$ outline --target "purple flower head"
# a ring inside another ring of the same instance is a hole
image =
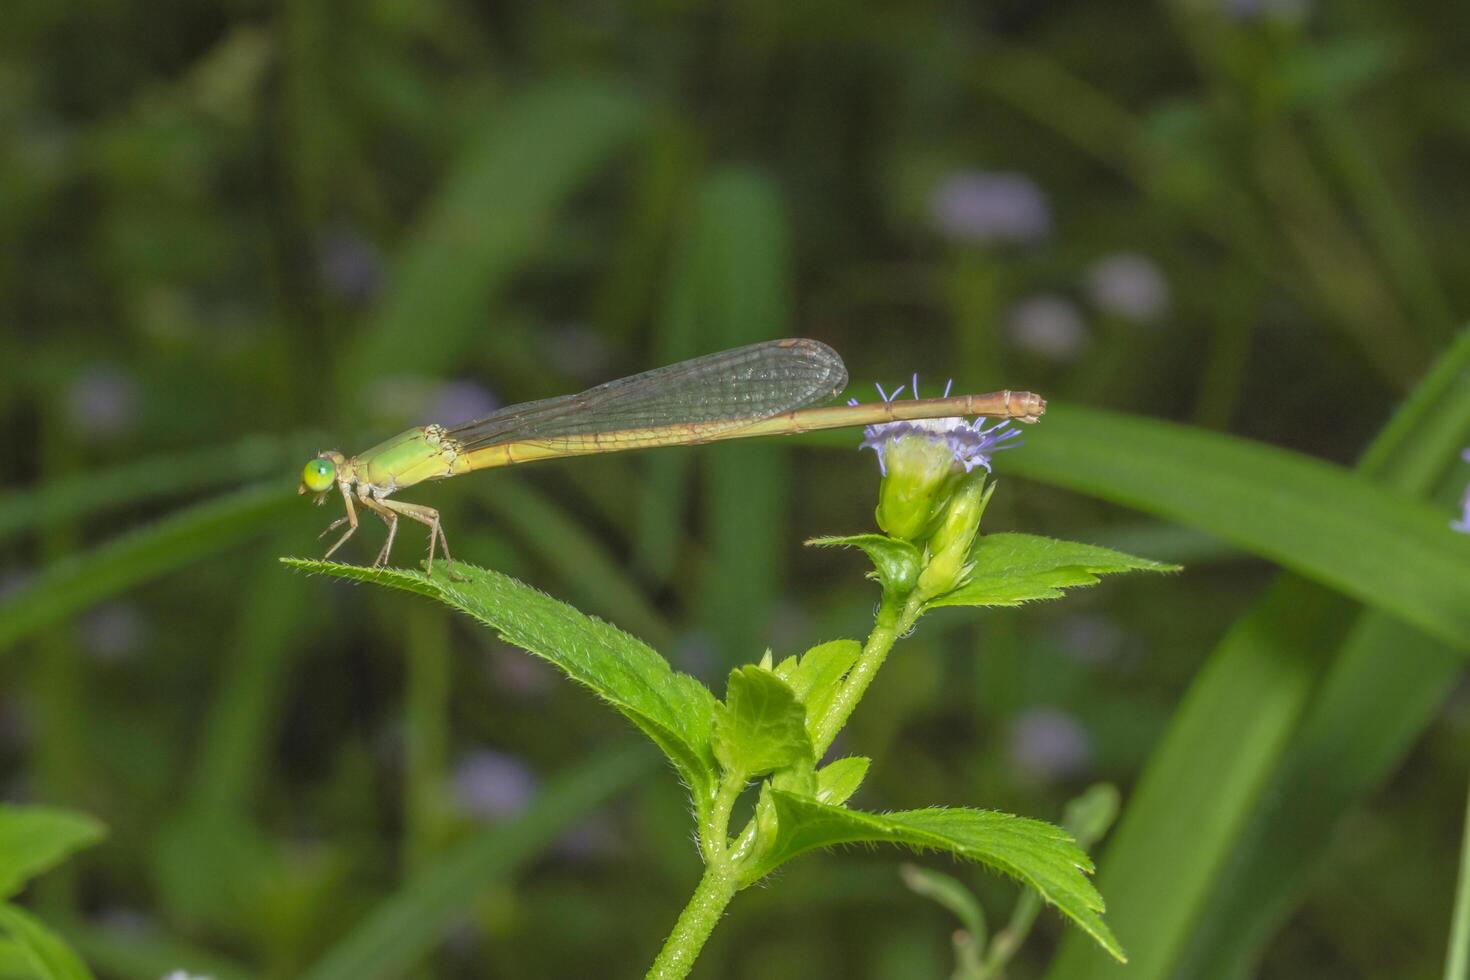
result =
[[[934,188],[929,201],[931,220],[938,231],[951,240],[973,244],[1030,244],[1045,238],[1052,229],[1051,209],[1045,195],[1033,181],[1022,174],[968,171],[954,174],[944,179]]]
[[[1461,517],[1450,525],[1453,530],[1463,533],[1470,534],[1470,485],[1467,486],[1461,500]],[[1462,459],[1470,464],[1470,448],[1462,452]]]
[[[877,453],[881,474],[888,476],[886,450],[889,444],[913,436],[948,446],[954,464],[969,472],[978,466],[990,473],[992,454],[997,451],[1022,445],[1011,440],[1020,438],[1020,431],[1011,427],[1010,419],[987,426],[981,418],[971,422],[959,417],[888,422],[865,426],[860,448],[871,448]],[[897,399],[906,386],[901,385],[890,393],[875,385],[882,401],[886,404]],[[911,380],[913,398],[918,399],[918,381],[916,373]],[[952,386],[952,378],[946,385],[943,397],[948,397]],[[849,404],[855,406],[860,403],[855,399],[850,399]]]
[[[1005,329],[1010,341],[1019,348],[1052,360],[1065,361],[1075,358],[1087,344],[1088,336],[1082,315],[1074,304],[1060,295],[1042,293],[1021,300],[1012,307],[1006,316]]]
[[[1161,270],[1150,258],[1139,254],[1124,252],[1106,256],[1091,265],[1086,274],[1087,293],[1094,305],[1107,314],[1140,323],[1155,322],[1167,312],[1170,302],[1169,286]]]
[[[451,795],[462,812],[484,819],[501,819],[513,816],[526,808],[535,792],[537,781],[535,776],[521,760],[513,756],[489,750],[476,750],[465,755],[454,765],[450,778]]]

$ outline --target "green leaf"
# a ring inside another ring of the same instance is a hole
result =
[[[758,880],[789,859],[815,849],[855,843],[892,843],[920,850],[942,850],[1012,876],[1036,890],[1121,963],[1126,957],[1101,917],[1104,902],[1085,875],[1094,869],[1089,858],[1062,829],[1042,822],[993,811],[939,808],[883,814],[872,814],[824,804],[774,790],[770,794],[778,829],[745,877],[749,881]]]
[[[1137,570],[1156,571],[1175,571],[1178,567],[1131,556],[1102,547],[1026,534],[1002,533],[980,536],[972,552],[973,569],[960,587],[927,603],[927,607],[960,606],[1014,606],[1030,601],[1059,598],[1063,596],[1062,588],[1092,585],[1098,582],[1098,575]]]
[[[1112,826],[1117,817],[1121,803],[1120,794],[1116,787],[1107,783],[1097,783],[1066,804],[1062,825],[1084,847],[1088,847],[1102,838]]]
[[[862,535],[816,537],[806,541],[806,545],[821,547],[854,547],[862,549],[874,563],[875,570],[872,576],[882,585],[885,593],[905,594],[914,588],[922,563],[922,555],[918,548],[909,542],[879,534],[860,534]]]
[[[1457,651],[1412,634],[1405,621],[1371,611],[1354,622],[1354,604],[1315,583],[1283,575],[1222,640],[1192,683],[1137,784],[1107,850],[1099,882],[1110,899],[1112,924],[1126,937],[1133,955],[1128,976],[1142,980],[1192,976],[1241,976],[1250,969],[1230,970],[1230,959],[1249,964],[1332,839],[1331,829],[1384,775],[1429,717],[1458,674],[1442,662]],[[1456,465],[1459,448],[1470,440],[1470,330],[1465,330],[1363,455],[1358,472],[1398,493],[1418,496],[1464,486]],[[1052,964],[1048,980],[1091,980],[1104,961],[1085,944],[1066,939]],[[1308,781],[1295,776],[1311,765],[1333,768]],[[1185,968],[1209,962],[1213,972]]]
[[[464,148],[396,258],[391,287],[367,331],[349,347],[342,362],[344,385],[355,385],[383,372],[437,374],[453,367],[466,347],[482,334],[495,295],[506,289],[514,273],[528,259],[566,200],[637,134],[646,113],[630,90],[607,78],[556,79],[530,88],[504,103],[486,125],[476,127],[478,140]]]
[[[815,729],[838,692],[842,679],[861,654],[862,644],[853,640],[835,640],[811,648],[798,659],[791,656],[775,667],[776,673],[789,684],[796,698],[804,705],[809,735],[815,736]]]
[[[870,763],[870,758],[854,756],[835,760],[816,772],[816,801],[826,804],[837,806],[844,804],[860,786],[867,773]]]
[[[508,642],[551,662],[614,706],[659,746],[686,781],[698,810],[703,815],[712,798],[715,774],[710,742],[717,701],[695,678],[673,670],[658,653],[632,636],[500,573],[457,562],[451,574],[441,562],[432,578],[420,572],[398,569],[378,569],[315,560],[281,559],[285,564],[302,570],[391,587],[437,599],[491,627]]]
[[[488,827],[450,847],[372,909],[361,922],[301,976],[301,980],[378,980],[423,974],[417,968],[477,898],[504,881],[610,796],[630,786],[652,768],[653,757],[642,744],[606,750],[550,780],[526,811],[507,822]]]
[[[725,702],[716,713],[713,735],[714,754],[725,771],[749,779],[803,764],[808,771],[812,765],[813,749],[805,726],[806,714],[790,686],[772,671],[753,665],[735,669],[730,675]]]
[[[86,814],[52,807],[0,804],[0,897],[7,897],[19,891],[27,880],[59,864],[70,854],[99,841],[106,835],[106,828],[101,822]]]
[[[1383,487],[1332,464],[1262,444],[1199,429],[1098,410],[1051,404],[1042,430],[1006,463],[1009,472],[1085,492],[1197,527],[1372,606],[1381,608],[1467,654],[1470,648],[1470,536],[1448,533],[1446,510]]]
[[[917,894],[935,901],[953,913],[973,939],[976,946],[983,948],[988,937],[983,909],[969,888],[953,876],[905,862],[900,868],[900,873],[905,885]]]
[[[0,606],[0,652],[30,634],[108,597],[186,565],[212,553],[233,547],[281,519],[293,507],[300,507],[300,499],[285,484],[276,483],[243,489],[179,512],[155,524],[129,532],[90,551],[78,554],[49,567]]]
[[[79,957],[57,936],[30,914],[13,905],[0,903],[0,931],[4,931],[19,947],[37,980],[92,980],[92,974]]]

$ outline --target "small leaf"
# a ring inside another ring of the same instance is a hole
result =
[[[772,671],[752,664],[732,671],[727,688],[726,701],[717,711],[713,731],[713,748],[715,756],[725,771],[749,779],[804,763],[809,771],[812,765],[813,751],[805,726],[805,713],[789,685]]]
[[[818,802],[836,806],[844,804],[860,786],[869,768],[870,760],[866,757],[853,756],[836,760],[824,767],[816,773],[816,798]]]
[[[86,814],[52,807],[0,804],[0,897],[7,897],[19,891],[27,880],[57,865],[73,852],[97,842],[106,835],[106,828],[101,822]]]
[[[92,974],[80,958],[57,936],[30,914],[13,905],[0,903],[0,931],[4,931],[19,948],[33,976],[41,980],[93,980]]]
[[[813,647],[798,659],[793,656],[784,660],[775,668],[777,674],[790,685],[797,699],[804,705],[808,732],[811,736],[839,690],[842,679],[861,654],[862,645],[855,640],[836,640]]]
[[[403,569],[381,569],[312,560],[282,559],[287,566],[395,588],[434,598],[469,615],[494,629],[504,640],[550,662],[612,704],[660,747],[688,785],[697,810],[703,816],[712,800],[715,776],[710,740],[717,701],[695,678],[673,670],[658,653],[632,636],[505,575],[456,561],[451,574],[440,564],[433,577]]]
[[[962,586],[929,602],[928,607],[967,605],[976,606],[1014,606],[1030,601],[1061,598],[1063,588],[1096,584],[1099,575],[1135,570],[1165,572],[1178,570],[1177,566],[1134,557],[1102,547],[1023,534],[1002,533],[980,536],[971,555],[973,567]]]
[[[964,884],[952,876],[930,869],[906,863],[900,866],[900,874],[906,886],[916,893],[932,900],[943,906],[956,916],[977,945],[983,948],[987,937],[984,912],[977,899]]]
[[[924,850],[940,850],[987,865],[1032,887],[1121,962],[1126,957],[1101,917],[1104,902],[1085,874],[1094,870],[1091,860],[1062,829],[1042,822],[993,811],[936,808],[877,815],[828,805],[775,790],[769,794],[775,830],[754,862],[742,874],[748,884],[766,875],[784,862],[807,851],[842,844],[887,842]]]
[[[1093,785],[1066,804],[1062,823],[1064,828],[1076,838],[1081,846],[1088,847],[1102,838],[1111,827],[1117,816],[1120,806],[1120,794],[1116,787],[1108,783],[1099,783]]]
[[[879,581],[886,593],[905,594],[914,588],[922,563],[922,555],[918,548],[909,542],[877,534],[818,537],[807,540],[806,544],[819,547],[856,547],[862,549],[872,561],[875,567],[874,577]]]

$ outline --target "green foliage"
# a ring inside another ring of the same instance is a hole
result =
[[[636,134],[645,110],[633,95],[608,78],[552,79],[502,104],[462,154],[410,234],[393,283],[382,307],[341,364],[343,380],[352,385],[387,371],[443,372],[480,331],[494,291],[506,288],[511,276],[539,242],[550,219],[566,200]]]
[[[816,788],[815,797],[818,802],[836,806],[844,805],[860,786],[867,773],[871,760],[866,757],[854,756],[835,760],[816,771]]]
[[[845,536],[826,536],[809,539],[806,544],[818,547],[855,547],[864,551],[874,564],[874,571],[870,576],[880,583],[886,593],[905,594],[912,590],[918,579],[923,559],[921,550],[910,542],[880,534],[861,534]]]
[[[653,756],[645,748],[623,746],[605,750],[553,779],[526,811],[507,824],[488,827],[449,848],[405,883],[404,887],[374,906],[353,929],[302,974],[302,980],[386,980],[412,973],[477,896],[534,858],[572,824],[650,771]]]
[[[54,933],[28,913],[13,905],[0,904],[0,931],[9,937],[37,980],[91,980],[92,974],[78,956]]]
[[[549,661],[619,710],[664,751],[690,789],[696,807],[703,811],[712,799],[714,761],[710,740],[717,704],[710,692],[692,677],[673,671],[661,656],[635,638],[499,573],[456,562],[451,573],[444,564],[430,577],[422,573],[396,569],[379,570],[316,560],[282,559],[288,565],[306,571],[392,587],[437,599],[493,628],[505,640]]]
[[[805,709],[807,731],[814,735],[817,720],[825,716],[840,687],[841,681],[857,660],[863,647],[855,640],[835,640],[814,647],[798,657],[789,657],[774,666],[775,672],[790,685],[792,692]]]
[[[106,834],[106,828],[93,817],[72,811],[43,806],[22,806],[11,804],[0,804],[0,898],[12,896],[31,878],[57,865],[75,851],[100,841]]]
[[[757,880],[791,858],[811,850],[856,843],[892,843],[920,850],[939,850],[985,865],[1030,885],[1120,962],[1126,957],[1101,917],[1104,903],[1086,876],[1093,864],[1067,833],[1052,825],[992,811],[939,808],[883,814],[866,813],[820,803],[775,790],[770,794],[780,831],[761,854],[758,862],[744,872],[750,880]]]
[[[1393,614],[1466,654],[1470,649],[1470,536],[1447,533],[1444,510],[1387,490],[1331,464],[1259,443],[1164,422],[1054,404],[1048,407],[1045,439],[1034,439],[1007,466],[1021,475],[1076,489],[1198,527],[1371,606]]]
[[[111,596],[223,550],[236,547],[283,517],[289,505],[300,501],[281,484],[273,484],[241,490],[186,509],[151,526],[129,532],[93,550],[54,564],[0,606],[0,652],[68,615]]]
[[[911,864],[903,864],[900,870],[905,884],[915,893],[930,899],[947,909],[956,917],[975,945],[983,948],[988,936],[983,908],[968,887],[951,875]]]
[[[713,727],[713,752],[725,772],[746,780],[799,765],[810,768],[813,763],[811,743],[805,727],[805,713],[792,688],[774,672],[757,666],[747,666],[731,671],[725,701],[718,709]]]
[[[1177,571],[1178,567],[1131,556],[1102,547],[1026,534],[1000,533],[979,536],[971,553],[971,568],[960,587],[927,602],[930,607],[957,606],[1015,606],[1031,601],[1062,598],[1064,588],[1097,584],[1099,575],[1135,571]]]

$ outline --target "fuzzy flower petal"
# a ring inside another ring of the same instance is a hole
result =
[[[1458,520],[1452,521],[1450,525],[1453,530],[1463,533],[1470,534],[1470,485],[1467,486],[1461,500],[1461,516]],[[1470,464],[1470,448],[1462,452],[1462,459]]]
[[[1012,427],[1011,419],[988,424],[982,419],[968,420],[958,417],[889,422],[866,426],[860,448],[872,448],[877,455],[881,471],[886,477],[885,449],[890,442],[912,436],[921,437],[947,446],[955,463],[968,473],[978,466],[990,473],[992,455],[1000,450],[1019,446],[1020,429]],[[881,386],[875,385],[883,402],[893,402],[906,387],[901,385],[891,393],[884,392]],[[910,385],[914,398],[918,398],[918,380],[915,374]],[[945,387],[945,397],[952,386],[952,379]],[[849,405],[858,405],[857,399],[849,399]]]

